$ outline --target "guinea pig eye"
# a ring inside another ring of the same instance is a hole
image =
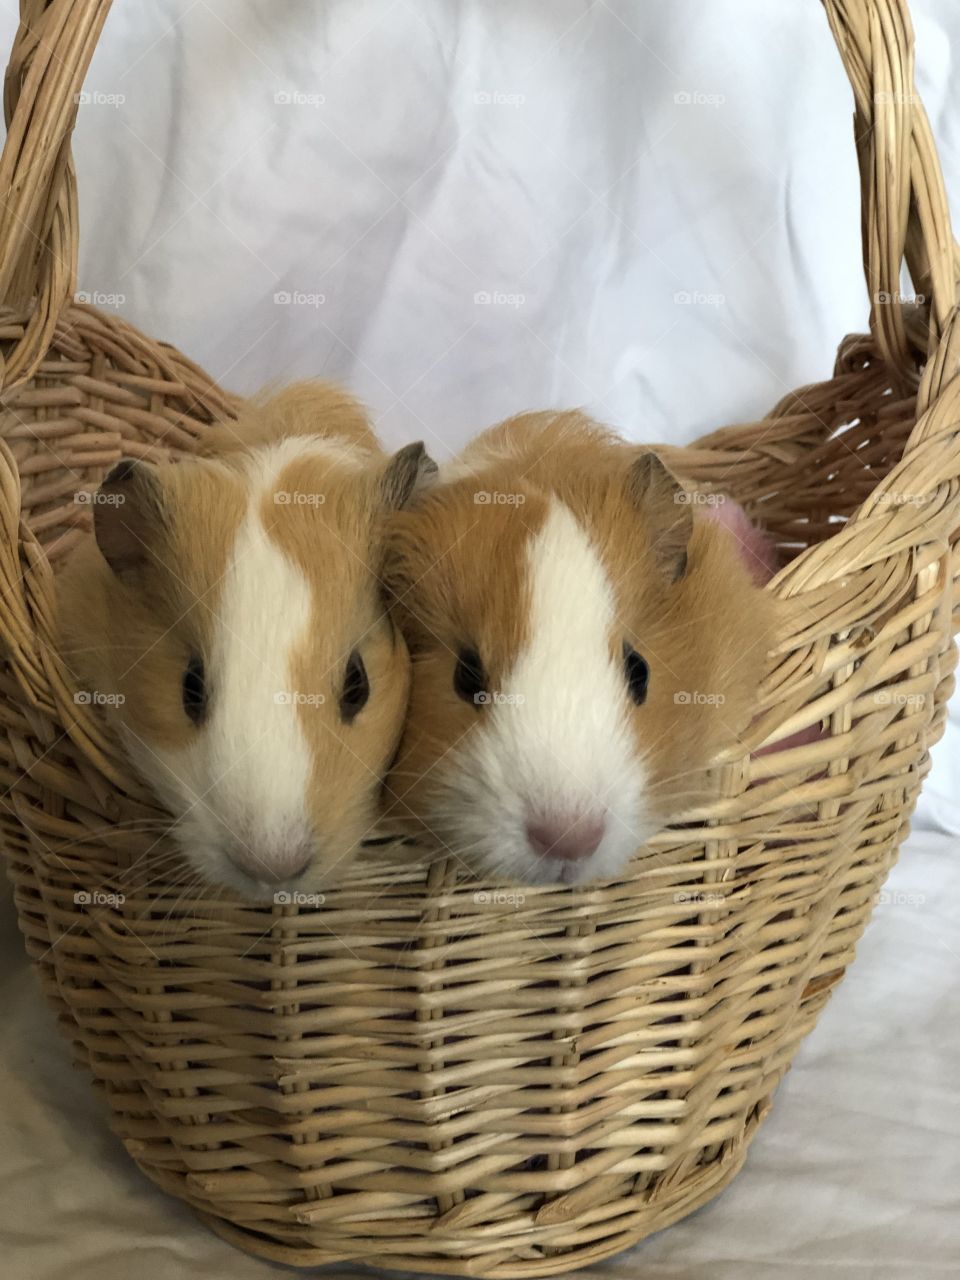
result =
[[[369,682],[364,663],[359,653],[353,651],[348,659],[340,701],[340,714],[343,722],[350,723],[368,701],[370,691]]]
[[[642,705],[646,698],[649,678],[649,668],[647,663],[633,647],[624,642],[624,672],[628,690],[631,698],[637,705]]]
[[[482,697],[486,690],[486,677],[481,658],[474,648],[462,648],[459,652],[453,679],[454,690],[458,697],[471,704],[479,706],[486,700]]]
[[[181,690],[183,708],[189,719],[195,724],[201,723],[205,716],[207,699],[205,681],[204,664],[202,658],[196,656],[191,658],[183,674]]]

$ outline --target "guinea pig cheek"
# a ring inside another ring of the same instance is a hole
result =
[[[339,705],[342,660],[330,653],[309,663],[316,679],[316,670],[328,670],[329,698],[321,705],[298,708],[310,754],[311,775],[307,799],[310,819],[317,836],[316,879],[326,883],[338,868],[343,868],[361,840],[372,835],[377,822],[381,788],[402,731],[409,690],[409,656],[404,642],[393,635],[385,620],[369,629],[359,650],[370,690],[366,702],[353,716],[342,714]],[[310,678],[304,665],[303,681]]]

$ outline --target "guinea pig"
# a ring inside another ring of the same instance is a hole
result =
[[[410,656],[385,606],[381,573],[383,524],[436,469],[419,442],[385,456],[360,405],[341,389],[318,382],[297,384],[245,408],[238,422],[210,428],[199,457],[159,466],[126,458],[113,467],[92,499],[93,535],[74,551],[57,586],[61,652],[76,684],[111,717],[133,765],[172,814],[172,830],[194,870],[251,898],[322,885],[375,823],[384,777],[397,746],[408,699]]]
[[[409,713],[387,792],[387,818],[425,844],[462,858],[472,869],[496,877],[543,883],[614,879],[648,838],[709,796],[708,768],[750,723],[765,659],[777,636],[777,601],[756,584],[729,531],[703,516],[695,500],[654,451],[626,443],[578,412],[522,414],[482,434],[410,508],[391,518],[385,576],[414,663]]]

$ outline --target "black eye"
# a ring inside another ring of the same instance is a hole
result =
[[[182,702],[185,713],[194,724],[200,724],[205,717],[207,701],[203,658],[192,657],[182,676]]]
[[[348,659],[340,701],[340,714],[343,721],[349,724],[364,706],[368,700],[370,691],[367,673],[361,656],[354,650]]]
[[[453,687],[458,697],[476,706],[481,706],[486,700],[484,696],[486,689],[486,677],[481,659],[476,650],[472,648],[464,648],[459,651],[453,679]]]
[[[647,662],[628,643],[624,642],[624,672],[630,697],[638,705],[642,705],[646,698],[649,678],[649,668]]]

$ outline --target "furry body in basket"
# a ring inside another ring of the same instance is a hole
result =
[[[202,459],[158,466],[131,458],[116,465],[93,496],[94,534],[77,548],[57,582],[62,654],[85,697],[105,707],[135,766],[173,816],[172,830],[189,865],[199,877],[258,899],[320,889],[377,822],[380,781],[394,753],[408,702],[409,655],[384,609],[378,574],[384,516],[409,501],[422,477],[435,469],[419,443],[386,458],[360,405],[337,387],[319,382],[299,384],[250,404],[238,422],[207,433]]]
[[[735,1176],[778,1083],[846,968],[905,833],[954,684],[960,510],[958,258],[935,147],[913,75],[913,33],[905,0],[823,0],[852,89],[870,331],[842,339],[829,377],[786,394],[762,420],[715,431],[667,462],[697,486],[731,493],[769,531],[786,563],[769,588],[785,606],[771,672],[755,692],[760,716],[721,767],[719,795],[693,824],[653,837],[649,856],[614,887],[532,887],[505,903],[452,859],[423,865],[351,868],[318,909],[209,906],[161,877],[144,893],[129,874],[156,839],[151,796],[90,707],[78,705],[54,644],[54,571],[80,536],[73,494],[130,451],[157,459],[194,453],[209,427],[242,407],[186,357],[117,317],[75,302],[79,203],[68,144],[80,93],[110,0],[26,0],[7,79],[0,242],[4,408],[0,430],[0,755],[2,844],[28,952],[77,1055],[100,1085],[116,1131],[141,1169],[239,1247],[272,1260],[307,1267],[349,1259],[392,1268],[531,1280],[598,1262],[705,1203]],[[823,739],[753,760],[755,748],[823,722]],[[125,885],[123,903],[103,904],[104,887]],[[904,267],[923,302],[902,299]]]
[[[421,840],[437,842],[487,874],[511,880],[576,883],[616,877],[648,838],[711,796],[710,766],[735,743],[756,712],[757,687],[777,632],[777,600],[759,586],[730,529],[704,517],[700,506],[653,450],[627,443],[580,412],[524,413],[482,433],[410,509],[391,519],[386,571],[414,662],[410,708],[389,786],[393,803],[387,815]]]

